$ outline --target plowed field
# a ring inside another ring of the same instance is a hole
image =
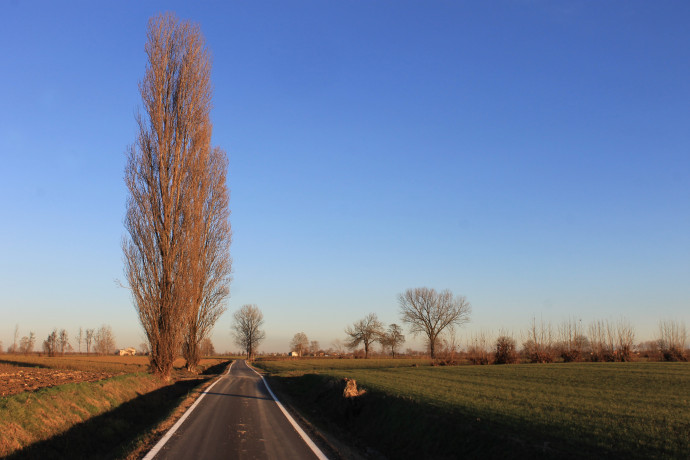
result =
[[[41,388],[48,387],[70,383],[75,383],[87,381],[91,382],[100,380],[114,376],[123,373],[121,372],[87,371],[64,369],[56,369],[32,367],[23,367],[0,363],[0,397],[20,393],[26,391],[34,391]]]

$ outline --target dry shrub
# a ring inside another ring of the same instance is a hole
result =
[[[494,364],[514,364],[519,362],[519,359],[516,348],[516,342],[514,338],[505,334],[501,334],[497,339],[495,345]]]
[[[343,392],[343,397],[348,398],[353,398],[358,397],[366,393],[366,390],[357,388],[356,380],[347,378],[345,378],[346,386]]]
[[[616,329],[616,348],[615,353],[617,361],[626,362],[633,360],[634,355],[633,351],[635,336],[634,328],[628,320],[622,319],[618,322]]]
[[[459,365],[459,363],[456,359],[452,358],[437,358],[431,361],[431,366],[454,366]]]
[[[487,333],[482,331],[472,336],[471,337],[467,347],[466,358],[473,364],[483,365],[491,363],[493,356],[491,352],[490,341]]]
[[[659,350],[664,361],[687,361],[688,357],[686,351],[687,332],[684,323],[681,323],[668,320],[659,322],[659,337],[657,341]]]
[[[581,321],[572,318],[560,324],[558,330],[558,341],[555,346],[557,354],[562,358],[564,362],[578,362],[582,360],[585,349],[589,346],[589,342],[583,331]]]
[[[527,332],[527,340],[523,342],[523,353],[528,360],[533,363],[550,363],[554,361],[555,352],[553,334],[551,324],[547,323],[540,319],[540,324],[536,323],[536,318],[533,317],[533,321]]]
[[[626,319],[622,319],[616,324],[607,320],[603,321],[596,321],[590,324],[589,329],[589,341],[591,350],[590,357],[590,361],[601,362],[624,362],[633,360],[633,349],[635,334],[633,326]]]

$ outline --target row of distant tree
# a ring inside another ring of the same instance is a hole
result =
[[[625,362],[643,358],[662,361],[687,361],[690,357],[687,338],[687,331],[684,323],[670,320],[660,321],[655,339],[636,343],[636,334],[634,326],[625,318],[617,321],[601,320],[593,321],[585,327],[580,320],[572,319],[563,322],[555,327],[549,323],[533,319],[531,325],[520,334],[521,342],[520,347],[515,336],[505,331],[500,332],[494,340],[488,332],[478,332],[470,335],[464,350],[459,349],[453,337],[448,336],[443,339],[443,357],[451,362],[457,357],[462,357],[475,364],[507,364],[520,362],[549,363],[557,361],[568,362],[592,361],[597,362]]]
[[[398,296],[400,309],[401,321],[408,325],[413,335],[422,334],[427,340],[431,357],[436,358],[438,345],[443,333],[469,321],[471,306],[464,296],[454,296],[449,289],[439,292],[434,289],[423,287],[408,290]],[[368,358],[373,346],[377,343],[394,357],[405,340],[402,326],[395,323],[389,324],[387,329],[373,312],[345,328],[346,340],[343,345],[339,340],[334,342],[333,353],[342,354],[342,345],[353,352],[362,346],[364,351],[364,357]],[[305,332],[298,332],[292,339],[290,347],[298,356],[323,354],[317,341],[309,341]]]
[[[109,325],[104,325],[97,329],[84,329],[80,327],[75,335],[71,339],[67,330],[55,328],[44,341],[41,348],[36,348],[36,337],[34,331],[25,336],[19,337],[19,326],[17,325],[14,332],[14,343],[7,347],[7,353],[30,354],[36,352],[42,352],[50,356],[64,355],[66,353],[93,353],[101,355],[111,354],[116,350],[115,339],[112,329]],[[201,356],[212,356],[216,354],[215,348],[210,338],[206,337],[201,342],[199,348]],[[144,355],[149,354],[150,350],[147,342],[142,342],[139,346],[138,353]],[[2,342],[0,342],[0,353],[3,352]],[[184,354],[181,349],[179,355]]]
[[[554,327],[549,323],[533,319],[528,329],[520,334],[520,341],[511,333],[502,330],[496,338],[485,332],[471,334],[463,350],[460,345],[456,329],[468,321],[471,307],[463,296],[455,296],[448,290],[440,292],[425,287],[408,290],[398,296],[401,320],[408,325],[413,335],[422,335],[426,340],[428,356],[450,362],[462,358],[475,364],[531,362],[537,363],[591,361],[630,361],[641,356],[651,359],[671,361],[685,361],[690,359],[685,325],[681,322],[671,321],[660,321],[657,336],[654,340],[636,344],[636,334],[633,326],[626,318],[615,322],[607,320],[594,321],[585,328],[580,320],[570,319]],[[390,324],[386,330],[374,312],[345,328],[346,339],[343,346],[355,353],[362,346],[364,358],[369,357],[373,345],[379,343],[383,352],[394,357],[406,339],[399,324]],[[299,356],[325,354],[316,341],[309,341],[305,333],[300,331],[293,338],[289,347]],[[330,352],[342,355],[342,343],[336,339]]]
[[[14,342],[7,349],[7,353],[15,353],[28,354],[41,351],[49,356],[55,356],[73,352],[82,353],[82,346],[87,354],[93,353],[102,354],[110,354],[115,348],[115,340],[112,329],[109,325],[104,325],[97,329],[84,329],[80,327],[77,333],[74,337],[75,348],[72,344],[69,333],[66,329],[54,329],[43,342],[41,349],[36,349],[36,338],[35,333],[31,331],[27,336],[23,336],[19,339],[19,325],[16,325],[14,332]],[[0,352],[2,352],[2,344],[0,341]]]
[[[631,361],[642,358],[661,361],[690,361],[690,352],[685,323],[669,320],[660,322],[655,339],[636,343],[635,328],[625,318],[618,321],[600,320],[594,321],[585,327],[580,320],[569,319],[556,326],[534,318],[528,328],[516,334],[502,330],[497,334],[487,331],[472,332],[461,341],[456,327],[448,327],[437,339],[435,346],[435,356],[441,363],[450,364],[462,361],[477,364],[507,364],[523,362],[539,363],[592,361],[597,362]],[[403,351],[402,347],[406,340],[400,325],[390,324],[386,329],[375,314],[370,314],[346,328],[347,340],[335,339],[328,346],[324,346],[317,340],[310,340],[305,332],[297,332],[289,343],[289,350],[299,357],[339,356],[349,357],[396,356],[421,357],[430,355],[430,347],[422,351],[408,348]],[[256,353],[257,346],[266,335],[261,330],[260,339],[252,345],[252,354],[283,356],[290,355],[286,353]],[[244,347],[247,342],[240,340],[237,344]],[[235,337],[250,337],[236,332]],[[247,353],[247,348],[242,348],[242,354]]]
[[[661,321],[654,339],[640,342],[635,341],[635,330],[628,320],[611,321],[603,320],[594,321],[585,327],[580,320],[569,319],[554,327],[549,323],[533,319],[528,329],[515,334],[502,330],[497,335],[487,331],[472,332],[461,343],[456,327],[448,328],[437,341],[435,356],[441,364],[450,364],[464,362],[475,364],[550,363],[555,362],[622,362],[642,359],[661,361],[690,361],[690,352],[687,333],[684,323],[675,321]],[[430,347],[423,351],[410,349],[400,350],[406,339],[397,324],[391,324],[386,331],[375,315],[371,314],[350,326],[347,340],[335,339],[328,348],[322,347],[317,340],[309,340],[304,332],[296,333],[290,343],[290,349],[298,356],[346,356],[362,358],[376,356],[430,356]]]

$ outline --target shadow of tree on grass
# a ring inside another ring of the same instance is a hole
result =
[[[17,367],[43,368],[51,368],[48,366],[43,364],[37,363],[18,361],[2,359],[0,359],[0,364],[6,364]]]
[[[7,457],[11,459],[51,459],[56,458],[111,459],[124,457],[134,449],[142,436],[171,414],[185,396],[208,379],[181,380],[175,383],[142,395],[120,405],[114,409],[78,424],[61,434],[46,440],[35,443]]]

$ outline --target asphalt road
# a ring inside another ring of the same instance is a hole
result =
[[[156,455],[156,459],[315,459],[317,457],[286,417],[272,398],[259,376],[242,361],[237,361],[232,366],[230,372],[222,377],[207,393]]]

